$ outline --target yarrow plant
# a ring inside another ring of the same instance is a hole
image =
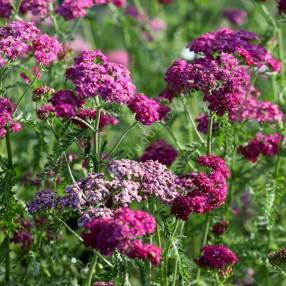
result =
[[[285,40],[285,1],[237,1],[234,6],[227,0],[208,1],[168,0],[141,1],[137,0],[0,0],[0,285],[148,286],[229,285],[285,285],[285,252],[283,237],[285,230],[285,212],[283,196],[285,187]]]

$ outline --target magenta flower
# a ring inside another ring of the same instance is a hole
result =
[[[31,12],[32,15],[41,17],[42,18],[48,16],[49,12],[49,5],[54,1],[52,0],[23,0],[21,3],[20,7],[19,9],[20,13],[24,14],[28,12]]]
[[[228,21],[232,24],[237,25],[242,25],[245,21],[247,16],[247,12],[243,10],[239,9],[234,9],[228,8],[223,11],[224,18],[225,17],[226,17]]]
[[[140,122],[145,125],[151,125],[156,122],[163,120],[167,115],[169,111],[169,108],[157,102],[156,100],[149,98],[143,94],[136,94],[128,103],[130,110],[134,112],[136,120]]]
[[[134,96],[135,91],[135,87],[132,83],[129,71],[123,66],[110,62],[106,56],[102,54],[98,49],[94,51],[84,51],[74,60],[74,64],[72,67],[68,68],[66,74],[68,79],[72,80],[80,97],[85,98],[100,96],[105,100],[109,102],[115,102],[120,104],[129,102]]]
[[[231,267],[238,262],[238,259],[234,252],[233,252],[227,247],[223,245],[207,245],[202,248],[200,258],[196,259],[195,261],[199,267],[205,268],[209,268],[213,270],[218,270],[223,272],[228,270],[226,269],[230,267]]]
[[[11,16],[13,7],[12,8],[11,1],[9,0],[0,0],[0,18],[9,18]]]
[[[178,153],[172,146],[163,140],[158,140],[149,145],[145,150],[143,155],[140,157],[140,161],[144,162],[150,160],[157,161],[164,165],[169,166],[175,161]]]
[[[64,0],[58,8],[57,11],[58,15],[59,14],[67,20],[71,20],[83,17],[86,15],[87,9],[91,8],[94,5],[93,0]]]

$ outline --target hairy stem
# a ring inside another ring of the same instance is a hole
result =
[[[195,122],[189,109],[188,108],[187,104],[186,103],[185,96],[183,95],[181,96],[180,97],[180,98],[184,107],[186,113],[189,119],[190,120],[193,127],[197,136],[202,144],[205,144],[204,140],[200,134],[196,126]]]
[[[98,255],[95,254],[94,253],[90,264],[88,273],[87,278],[85,284],[85,286],[91,286],[92,280],[92,278],[94,274],[98,260]]]
[[[122,134],[117,142],[111,149],[112,150],[110,150],[108,155],[112,155],[117,149],[121,144],[124,139],[131,129],[137,125],[137,122],[135,122],[128,127],[126,129]]]

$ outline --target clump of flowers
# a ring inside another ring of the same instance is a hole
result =
[[[202,172],[198,173],[192,173],[186,176],[182,176],[177,179],[178,184],[182,190],[185,190],[186,194],[183,194],[176,197],[173,203],[171,211],[177,218],[187,220],[191,213],[203,213],[208,212],[220,206],[225,202],[227,194],[227,186],[226,179],[230,177],[230,172],[223,159],[214,155],[200,156],[197,161],[200,166],[211,168],[212,170],[208,175]]]
[[[16,109],[16,106],[10,99],[6,98],[0,98],[0,138],[2,138],[6,136],[7,130],[8,129],[13,132],[19,132],[22,128],[21,124],[18,122],[14,121],[13,117],[12,116]]]
[[[150,160],[157,161],[164,165],[169,166],[175,161],[178,153],[173,147],[165,141],[161,139],[152,143],[145,149],[144,154],[140,157],[140,161],[144,162]]]
[[[209,103],[209,109],[220,115],[230,111],[236,106],[242,103],[243,98],[246,94],[249,87],[249,77],[244,67],[240,66],[238,60],[232,55],[223,52],[215,59],[208,57],[197,59],[190,63],[182,59],[175,61],[171,67],[167,71],[165,77],[168,89],[177,95],[181,94],[185,94],[189,91],[194,90],[202,91],[204,95],[204,100]]]
[[[232,24],[237,25],[241,25],[245,22],[247,15],[246,11],[240,9],[228,8],[223,11],[224,18],[225,17],[226,17],[228,21]]]
[[[10,23],[0,28],[0,50],[2,54],[10,60],[14,60],[20,57],[26,56],[31,52],[33,52],[37,62],[44,65],[48,65],[52,62],[56,60],[61,48],[60,44],[55,37],[51,37],[47,35],[41,34],[40,30],[33,24],[19,20]]]
[[[223,274],[223,273],[228,272],[228,268],[230,268],[239,261],[238,260],[238,259],[234,252],[232,251],[227,247],[223,245],[207,245],[202,248],[201,252],[201,256],[197,259],[195,261],[199,267],[206,268],[207,268],[218,271]]]
[[[114,286],[116,285],[112,282],[97,282],[92,285],[94,286]]]
[[[240,146],[238,149],[238,153],[242,154],[245,158],[247,160],[253,163],[255,163],[258,159],[260,155],[266,156],[269,157],[277,155],[279,151],[279,146],[282,139],[282,137],[280,134],[276,133],[269,135],[268,135],[261,133],[257,133],[255,137],[255,138],[248,142],[246,146]]]
[[[52,0],[24,0],[22,1],[19,9],[20,13],[24,14],[28,12],[31,12],[33,16],[38,16],[42,18],[43,18],[49,15],[49,5],[54,1]]]
[[[242,122],[247,120],[251,121],[255,121],[260,123],[264,123],[269,122],[269,123],[280,122],[283,120],[284,116],[283,112],[282,112],[277,104],[273,104],[272,102],[259,100],[260,93],[256,89],[252,87],[247,98],[244,100],[242,105],[236,107],[229,113],[229,117],[231,121],[236,122]]]
[[[32,214],[42,211],[50,209],[55,207],[56,203],[55,202],[55,192],[50,189],[46,189],[36,193],[35,198],[27,205],[28,211]]]
[[[126,208],[122,208],[115,212],[112,218],[95,219],[85,225],[87,231],[81,235],[86,246],[97,249],[102,255],[111,255],[117,249],[122,253],[131,258],[146,259],[151,261],[155,266],[160,262],[160,249],[153,245],[144,244],[136,239],[147,234],[151,234],[155,231],[156,225],[155,219],[147,213],[142,211],[136,211]]]
[[[148,197],[152,195],[157,197],[164,203],[171,204],[178,195],[177,190],[178,186],[176,181],[177,177],[167,169],[165,165],[160,164],[159,162],[150,160],[145,162],[138,162],[130,160],[116,160],[110,163],[109,168],[111,172],[115,176],[119,178],[125,178],[130,180],[134,180],[140,183],[140,189],[144,197]]]
[[[68,79],[72,80],[76,88],[78,95],[82,98],[86,98],[99,96],[103,99],[109,102],[115,102],[120,104],[129,102],[134,97],[135,91],[135,87],[132,83],[129,71],[123,66],[109,61],[107,57],[98,50],[93,51],[83,51],[74,61],[74,65],[67,69],[66,75]]]
[[[268,254],[268,259],[271,265],[275,266],[279,266],[285,264],[286,260],[286,248],[281,248],[281,249],[275,252],[272,252]]]
[[[128,103],[128,105],[132,112],[134,112],[136,120],[140,122],[145,125],[151,125],[156,122],[163,120],[167,115],[169,111],[168,107],[159,103],[155,100],[148,97],[143,94],[136,94]]]
[[[14,234],[11,239],[11,242],[15,244],[19,244],[23,250],[28,250],[31,246],[33,242],[33,235],[31,234],[31,230],[32,226],[31,222],[27,220],[23,220],[20,225],[20,227]]]
[[[280,14],[284,14],[286,10],[286,1],[284,0],[278,0],[277,5],[279,13]]]
[[[273,71],[280,71],[280,63],[275,59],[272,56],[267,50],[257,43],[259,41],[259,37],[254,33],[243,30],[234,31],[230,29],[223,28],[218,30],[214,32],[204,34],[191,42],[188,46],[189,50],[198,53],[202,53],[208,57],[213,57],[217,53],[226,53],[234,55],[237,57],[241,57],[245,60],[245,64],[251,66],[255,66],[260,68],[264,65],[268,67]]]
[[[221,220],[223,221],[220,221],[213,225],[212,230],[213,233],[217,235],[222,235],[226,230],[228,228],[229,222],[225,220]]]
[[[10,0],[0,0],[0,18],[9,18],[11,16],[13,8],[10,2]]]

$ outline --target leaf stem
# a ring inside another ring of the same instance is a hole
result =
[[[90,265],[89,270],[86,281],[85,286],[91,286],[92,280],[92,278],[94,274],[98,260],[98,254],[97,256],[94,252]]]

